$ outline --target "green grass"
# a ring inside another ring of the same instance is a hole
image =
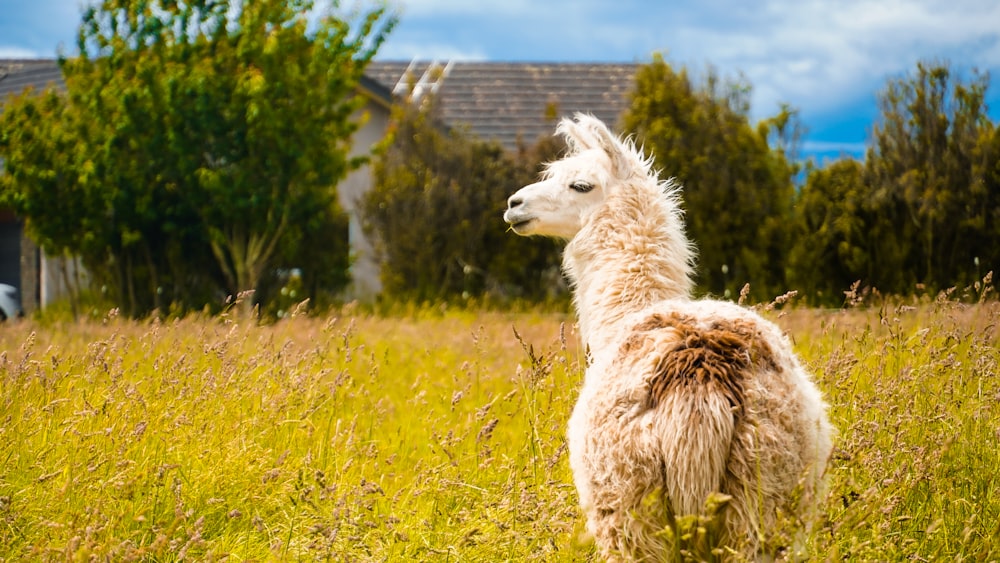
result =
[[[148,322],[18,323],[0,327],[0,561],[338,560],[344,561],[595,561],[594,549],[586,540],[566,457],[565,426],[582,378],[582,359],[570,319],[555,315],[420,311],[395,319],[348,313],[324,319],[295,318],[264,327],[225,318]],[[839,435],[821,522],[808,539],[815,560],[1000,560],[1000,380],[998,374],[1000,308],[994,302],[972,307],[945,302],[870,311],[769,313],[794,336],[797,348],[826,394]]]

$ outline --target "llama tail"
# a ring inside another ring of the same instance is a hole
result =
[[[664,464],[664,483],[674,514],[679,516],[700,513],[711,495],[720,491],[724,479],[735,428],[735,420],[730,403],[722,393],[679,393],[661,405],[661,427],[659,433]]]
[[[679,515],[699,513],[711,493],[719,492],[725,478],[738,419],[741,415],[744,403],[744,380],[750,360],[745,336],[724,326],[717,326],[709,329],[675,321],[668,325],[672,330],[659,330],[646,333],[654,350],[659,350],[649,380],[650,406],[655,412],[654,418],[664,465],[664,483],[675,513]]]

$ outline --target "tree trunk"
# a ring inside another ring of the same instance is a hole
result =
[[[277,228],[271,233],[253,233],[247,234],[243,228],[235,227],[218,238],[213,238],[211,242],[212,251],[220,265],[228,283],[232,298],[238,300],[246,318],[253,314],[253,294],[269,264],[287,224],[287,210],[282,216]]]

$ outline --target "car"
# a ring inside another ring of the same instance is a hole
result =
[[[22,317],[23,313],[18,296],[18,290],[14,286],[0,283],[0,321]]]

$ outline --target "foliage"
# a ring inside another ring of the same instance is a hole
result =
[[[0,560],[237,560],[598,561],[585,539],[566,454],[565,429],[586,360],[564,316],[460,313],[417,309],[405,318],[360,317],[348,310],[328,319],[296,317],[268,326],[241,325],[228,318],[139,323],[110,316],[99,322],[41,325],[26,320],[0,333],[0,442]],[[774,319],[793,336],[831,406],[831,419],[840,430],[819,523],[804,540],[815,559],[866,561],[940,560],[985,561],[1000,559],[997,430],[1000,420],[995,404],[1000,390],[1000,306],[990,301],[971,306],[927,298],[873,309],[830,312],[795,310]],[[701,521],[691,534],[711,528]]]
[[[0,144],[8,174],[2,196],[27,220],[31,232],[49,253],[78,253],[98,279],[109,286],[125,312],[136,315],[177,302],[196,307],[224,295],[254,289],[290,246],[314,233],[327,233],[345,220],[336,208],[335,184],[360,162],[347,158],[349,138],[358,126],[353,114],[361,107],[354,88],[394,21],[380,8],[354,16],[354,25],[330,11],[315,18],[311,0],[265,0],[251,2],[106,0],[85,10],[77,41],[82,56],[60,61],[67,88],[65,99],[49,92],[40,98],[24,96],[5,106]],[[347,239],[329,239],[327,249],[346,257]]]
[[[350,283],[351,256],[347,244],[349,240],[349,219],[335,199],[331,201],[324,193],[319,198],[303,200],[289,221],[298,227],[288,232],[283,243],[282,252],[275,256],[269,271],[258,284],[255,301],[266,304],[265,311],[269,313],[288,312],[305,299],[310,299],[310,309],[324,310],[342,299],[342,289]],[[297,294],[290,297],[283,292],[288,287],[289,275],[294,271],[297,275]]]
[[[996,472],[1000,463],[1000,454],[990,445],[996,438],[998,423],[994,403],[999,392],[1000,342],[994,325],[1000,313],[995,302],[968,308],[938,299],[936,305],[915,307],[905,304],[887,304],[864,315],[826,318],[823,331],[809,331],[801,346],[830,395],[834,421],[841,434],[831,473],[831,489],[825,509],[827,522],[816,549],[831,560],[903,560],[907,559],[989,561],[1000,557],[994,539],[1000,531],[1000,499],[996,494]]]
[[[25,323],[0,337],[6,353],[0,363],[1,445],[6,457],[0,479],[0,559],[170,559],[215,560],[227,557],[272,561],[324,558],[434,561],[475,552],[477,560],[546,560],[575,550],[568,540],[576,525],[563,436],[570,405],[567,393],[552,393],[576,374],[577,352],[555,339],[559,321],[537,317],[508,318],[434,314],[422,320],[355,318],[313,320],[299,317],[264,328],[193,318],[167,323],[140,324],[113,319],[88,325],[66,324],[46,329]],[[535,364],[518,366],[521,354],[510,329],[513,320],[526,339],[545,339]],[[45,376],[31,375],[38,365]]]
[[[508,195],[537,178],[541,162],[551,160],[561,147],[553,140],[545,140],[512,156],[496,143],[480,141],[461,129],[446,129],[436,120],[433,100],[425,99],[421,105],[405,102],[395,107],[391,132],[374,166],[375,184],[363,203],[369,233],[375,238],[382,265],[383,292],[388,299],[445,301],[460,296],[511,299],[543,300],[561,288],[556,244],[550,241],[528,240],[506,233],[501,219]]]
[[[793,190],[792,177],[796,170],[786,157],[786,151],[793,152],[798,128],[795,112],[785,106],[779,115],[754,128],[749,123],[749,86],[741,82],[723,83],[710,68],[702,85],[694,85],[685,68],[675,72],[658,54],[652,62],[639,68],[628,108],[623,119],[624,130],[635,133],[641,145],[655,157],[657,167],[682,184],[687,229],[699,251],[699,287],[716,295],[735,295],[737,289],[749,281],[758,299],[782,292],[785,288],[784,270],[789,241],[787,228]],[[776,137],[776,150],[769,147],[770,137]]]
[[[844,304],[843,292],[860,278],[858,273],[870,270],[870,241],[867,228],[872,218],[866,210],[862,163],[846,157],[823,168],[810,170],[804,186],[797,194],[794,205],[793,242],[788,261],[788,283],[813,303],[837,306]]]
[[[1000,266],[1000,144],[996,126],[987,119],[984,100],[988,85],[987,76],[975,75],[970,82],[963,82],[944,64],[920,64],[912,75],[889,82],[879,99],[882,112],[864,163],[843,159],[810,173],[796,200],[795,243],[790,259],[789,278],[814,303],[841,305],[841,293],[855,280],[888,294],[911,295],[925,287],[934,290],[966,286]]]
[[[979,277],[975,262],[980,261],[988,270],[999,265],[995,222],[1000,204],[1000,184],[991,183],[990,170],[995,168],[997,155],[989,144],[994,137],[994,127],[987,118],[984,100],[988,84],[988,76],[976,75],[967,83],[957,79],[947,65],[920,63],[914,75],[890,82],[880,97],[881,118],[874,128],[873,143],[866,156],[865,177],[870,192],[869,211],[875,220],[871,229],[874,241],[872,268],[865,272],[867,281],[887,292],[910,293],[917,282],[938,289],[970,283]]]
[[[92,193],[83,189],[85,185],[63,172],[72,168],[78,159],[84,159],[73,133],[74,129],[84,129],[88,124],[76,112],[70,112],[63,98],[56,92],[50,90],[37,97],[30,91],[8,99],[0,116],[0,147],[3,155],[4,173],[0,175],[0,202],[33,219],[28,222],[27,227],[36,241],[52,255],[61,255],[71,249],[89,262],[101,254],[106,220],[102,214],[76,212],[81,209],[92,211],[99,206]],[[55,125],[64,119],[65,125]]]

